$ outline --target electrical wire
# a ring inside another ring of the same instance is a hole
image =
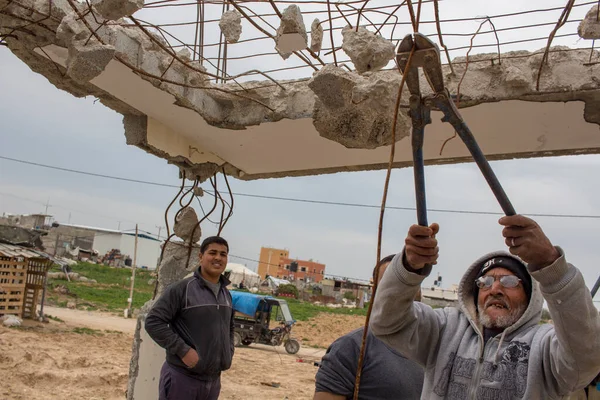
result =
[[[367,208],[380,209],[381,205],[332,201],[312,199],[304,199],[246,193],[232,192],[234,196],[301,203],[362,208]],[[107,175],[60,167],[17,159],[12,158],[0,155],[0,159],[46,168],[85,175],[103,178],[162,187],[179,188],[179,186],[175,185]],[[427,212],[440,213],[481,215],[500,216],[505,215],[501,212],[485,211],[458,209],[429,208]],[[537,213],[524,213],[524,215],[535,217],[561,218],[574,219],[600,219],[600,215],[588,214]],[[390,210],[411,211],[416,211],[415,207],[394,206],[386,205],[386,209]],[[204,192],[213,195],[215,193],[204,189]],[[0,195],[17,196],[10,194],[0,192]],[[37,200],[25,199],[29,201],[40,202]],[[127,221],[122,218],[121,221]]]

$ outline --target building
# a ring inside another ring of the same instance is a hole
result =
[[[41,214],[4,214],[0,218],[0,224],[5,225],[13,226],[17,226],[29,229],[46,230],[50,229],[50,223],[51,215]]]
[[[289,250],[272,248],[265,247],[261,247],[258,267],[257,272],[263,280],[268,276],[278,277],[279,270],[281,267],[281,258],[289,258]]]
[[[323,279],[325,268],[325,264],[318,263],[311,260],[305,261],[306,260],[293,259],[285,257],[280,258],[280,267],[278,268],[276,277],[291,280],[297,280],[314,283],[320,283]]]
[[[97,251],[99,256],[103,256],[108,252],[114,249],[119,250],[123,256],[128,256],[133,260],[135,249],[135,232],[129,231],[125,232],[116,230],[76,225],[63,224],[52,229],[48,235],[44,239],[44,246],[50,254],[54,254],[59,256],[64,254],[68,251],[78,248],[84,251],[89,251],[93,250]],[[150,269],[156,269],[161,247],[161,241],[144,233],[138,233],[138,241],[137,258],[136,263],[138,267],[144,266]]]

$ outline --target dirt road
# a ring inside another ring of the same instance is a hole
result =
[[[128,375],[132,339],[136,321],[102,313],[47,307],[45,313],[59,318],[65,322],[50,321],[47,325],[27,320],[23,328],[7,328],[0,326],[0,376],[11,377],[0,384],[0,399],[31,400],[85,399],[90,400],[124,399]],[[363,319],[359,317],[333,316],[329,314],[323,314],[312,320],[300,323],[296,336],[302,341],[302,348],[296,356],[288,355],[283,348],[257,345],[237,349],[232,368],[223,374],[221,399],[228,400],[254,399],[275,400],[311,399],[314,391],[314,379],[317,369],[312,363],[319,360],[325,352],[325,348],[312,348],[317,342],[326,346],[339,336],[359,326]]]

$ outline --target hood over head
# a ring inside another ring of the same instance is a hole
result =
[[[481,275],[482,268],[487,261],[501,257],[504,259],[509,258],[512,266],[512,260],[523,266],[521,272],[524,276],[524,287],[528,282],[531,285],[529,303],[524,313],[517,322],[505,330],[507,334],[523,326],[537,324],[541,319],[541,315],[543,304],[543,298],[538,283],[532,279],[524,263],[517,257],[505,251],[498,251],[484,255],[474,262],[467,270],[461,280],[458,291],[458,296],[459,308],[469,319],[473,323],[482,331],[478,321],[477,312],[477,301],[476,294],[479,290],[474,281]],[[496,267],[507,267],[504,265],[499,265]],[[507,269],[512,271],[512,267]],[[523,277],[519,276],[522,280]]]

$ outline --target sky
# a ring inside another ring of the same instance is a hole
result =
[[[232,192],[239,193],[373,205],[369,208],[292,202],[236,196],[233,216],[222,234],[230,242],[231,262],[242,263],[253,269],[258,258],[261,246],[290,249],[291,257],[326,263],[326,273],[360,279],[369,279],[376,257],[378,218],[385,175],[384,171],[343,173],[299,178],[270,179],[247,182],[231,179]],[[0,46],[0,156],[77,170],[175,185],[179,184],[177,168],[135,147],[126,145],[121,116],[90,97],[79,99],[54,87],[43,77],[32,72],[7,49]],[[138,222],[140,229],[157,234],[160,226],[164,237],[164,210],[176,193],[176,188],[147,185],[75,174],[0,159],[0,213],[30,213],[47,211],[59,222],[131,231]],[[600,155],[579,156],[493,162],[492,166],[519,213],[583,215],[587,218],[535,217],[553,243],[564,248],[568,260],[581,269],[590,288],[599,276],[597,244],[600,238],[600,188],[597,177],[600,166]],[[440,261],[425,284],[431,285],[437,272],[443,277],[444,286],[457,283],[470,263],[486,252],[505,248],[497,215],[429,211],[429,220],[440,224]],[[500,212],[500,208],[474,163],[426,167],[427,200],[430,209]],[[416,219],[414,210],[387,210],[385,216],[382,256],[400,251],[408,228]],[[393,169],[387,205],[414,208],[412,169]],[[203,225],[203,237],[217,232],[213,223]],[[211,206],[211,199],[207,197],[201,199],[205,208]]]

